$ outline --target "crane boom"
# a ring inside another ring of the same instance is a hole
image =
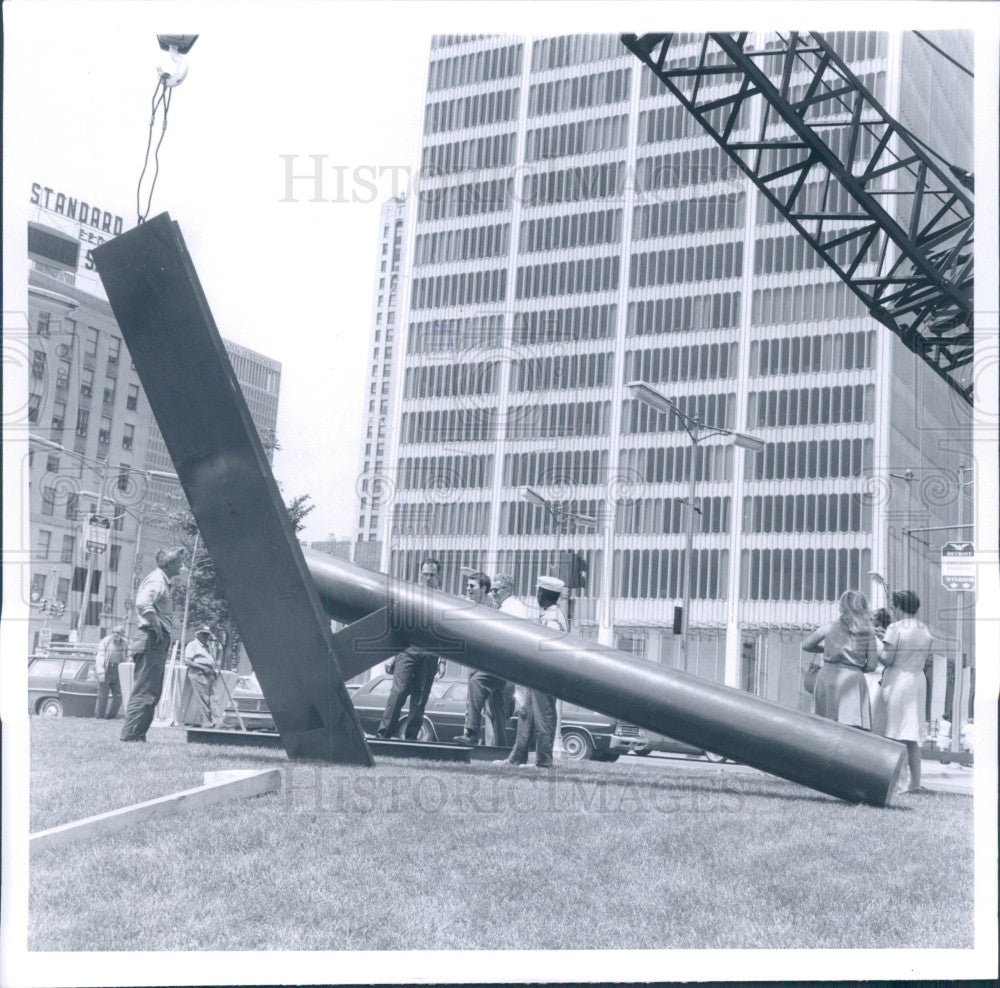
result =
[[[756,51],[749,47],[750,33],[706,33],[696,59],[669,57],[673,34],[621,35],[622,43],[652,71],[755,184],[781,217],[785,218],[862,301],[874,317],[894,333],[971,404],[971,366],[973,355],[973,204],[969,187],[891,116],[820,34],[794,32]]]

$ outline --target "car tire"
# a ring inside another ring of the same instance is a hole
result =
[[[727,761],[727,757],[713,752],[705,751],[705,758],[711,762],[718,763],[722,763]]]
[[[588,760],[594,756],[594,746],[588,735],[582,731],[574,729],[568,729],[561,732],[563,752],[567,760],[578,761]]]
[[[38,714],[44,717],[55,718],[63,717],[64,712],[62,704],[57,698],[50,698],[43,699],[38,705],[37,710]]]

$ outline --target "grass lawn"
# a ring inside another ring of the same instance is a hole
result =
[[[374,770],[289,763],[282,752],[191,745],[177,729],[153,729],[146,745],[118,743],[119,722],[31,719],[31,831],[200,785],[207,769],[281,767],[285,791],[161,820],[109,838],[31,853],[29,950],[295,950],[777,948],[971,948],[973,944],[973,800],[965,795],[934,794],[905,797],[888,809],[850,805],[760,773],[659,760],[655,768],[624,759],[615,764],[560,764],[550,773],[483,763],[456,765],[382,759]]]

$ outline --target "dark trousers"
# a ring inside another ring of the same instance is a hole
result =
[[[118,664],[113,664],[106,668],[104,681],[99,683],[95,711],[95,717],[101,719],[114,719],[117,715],[121,706],[121,691]],[[110,708],[108,704],[109,693],[111,698]]]
[[[519,714],[517,732],[514,746],[508,760],[513,763],[526,764],[531,744],[531,736],[534,731],[535,739],[536,764],[541,767],[552,766],[554,741],[557,722],[556,698],[532,689],[529,693],[529,701]]]
[[[425,709],[438,667],[438,657],[432,654],[403,652],[396,657],[392,685],[383,715],[377,731],[378,737],[387,738],[395,737],[404,703],[409,697],[409,709],[402,736],[409,740],[416,740],[422,723]]]
[[[482,723],[484,707],[488,709],[495,745],[505,747],[507,743],[506,722],[508,718],[505,690],[507,685],[506,681],[496,676],[475,670],[470,674],[468,682],[468,695],[464,731],[467,736],[478,741]]]
[[[120,737],[121,741],[144,741],[162,693],[165,666],[170,644],[169,637],[155,642],[152,635],[147,635],[148,641],[146,652],[134,655],[134,680]]]

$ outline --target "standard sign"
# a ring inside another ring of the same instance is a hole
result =
[[[946,589],[956,591],[971,591],[975,589],[975,577],[974,546],[973,542],[948,542],[943,545],[941,551],[941,576],[943,585]]]

